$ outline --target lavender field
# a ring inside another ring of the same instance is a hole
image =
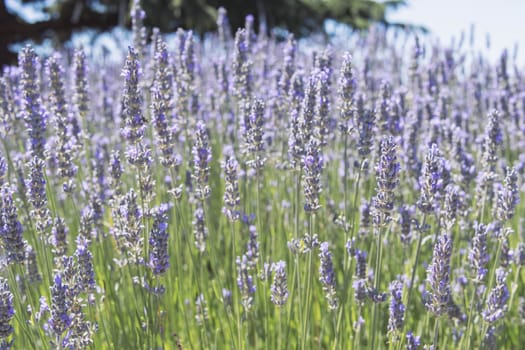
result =
[[[520,204],[525,173],[525,68],[505,51],[495,63],[465,40],[452,45],[439,45],[414,34],[377,28],[345,37],[278,40],[256,33],[249,15],[244,29],[229,28],[226,11],[219,11],[216,32],[200,39],[188,30],[169,37],[144,29],[142,9],[134,8],[132,39],[121,63],[101,58],[82,48],[57,51],[48,57],[38,56],[30,45],[20,50],[18,66],[4,67],[0,79],[0,232],[1,236],[0,311],[0,349],[519,349],[525,340],[524,204]]]

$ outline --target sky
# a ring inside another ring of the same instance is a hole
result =
[[[475,27],[475,48],[484,50],[486,43],[486,34],[490,33],[490,45],[489,57],[493,59],[499,57],[503,49],[507,48],[512,55],[516,42],[518,46],[518,62],[525,65],[525,0],[407,0],[408,6],[399,9],[391,12],[388,17],[390,21],[397,21],[424,25],[445,45],[450,43],[453,37],[458,41],[462,31],[464,31],[468,42],[471,25]]]

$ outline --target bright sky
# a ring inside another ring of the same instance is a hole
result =
[[[518,51],[519,65],[525,65],[525,0],[408,0],[408,6],[404,7],[392,12],[389,16],[390,20],[424,25],[444,44],[450,44],[452,37],[455,37],[457,42],[462,31],[465,31],[467,43],[468,43],[471,24],[475,24],[475,47],[479,49],[485,48],[486,34],[490,32],[490,40],[491,44],[490,57],[497,58],[505,47],[509,50],[509,54],[513,53],[515,42],[519,45]]]

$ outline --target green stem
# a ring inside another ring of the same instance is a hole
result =
[[[415,278],[419,262],[422,242],[423,236],[423,230],[425,229],[426,221],[426,214],[424,214],[420,228],[418,230],[419,237],[418,238],[418,242],[416,250],[416,255],[412,271],[410,283],[408,291],[407,300],[405,304],[407,308],[407,310],[410,306],[411,297],[414,286]]]
[[[381,274],[380,272],[382,256],[382,238],[384,230],[379,228],[377,230],[377,239],[376,243],[377,247],[374,280],[374,286],[377,292],[379,292],[381,279],[380,278]],[[372,349],[375,349],[376,336],[377,332],[378,310],[379,307],[377,302],[374,302],[373,307],[373,311],[372,334]]]
[[[439,333],[440,323],[440,319],[438,316],[435,321],[434,330],[433,341],[434,349],[437,350],[439,349]]]
[[[302,328],[302,349],[306,349],[306,345],[309,339],[309,333],[307,330],[309,323],[309,319],[311,308],[311,303],[312,265],[313,260],[312,255],[312,250],[310,249],[308,253],[308,257],[307,276],[305,294],[304,301],[303,305],[305,305],[305,313]],[[309,227],[308,231],[311,237],[313,237],[315,225],[315,214],[311,213],[309,217]]]

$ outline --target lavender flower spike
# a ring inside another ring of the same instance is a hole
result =
[[[13,342],[6,339],[12,334],[14,330],[11,325],[11,321],[14,316],[15,312],[13,306],[13,295],[10,290],[9,285],[7,279],[0,277],[0,349],[9,349]]]
[[[384,137],[380,144],[380,157],[376,169],[377,193],[373,200],[374,212],[373,211],[374,220],[374,224],[380,227],[384,226],[391,221],[391,212],[394,207],[394,203],[395,195],[394,190],[399,181],[398,175],[400,167],[396,154],[397,145],[394,141],[393,137]]]
[[[411,331],[408,331],[406,337],[406,350],[415,350],[419,349],[420,345],[420,338],[419,336],[415,336]]]
[[[391,300],[390,302],[389,313],[388,332],[394,334],[402,330],[404,321],[405,313],[405,307],[402,301],[402,291],[403,285],[399,280],[394,280],[390,285]]]
[[[74,59],[74,65],[75,75],[74,79],[75,83],[74,89],[73,102],[77,114],[80,120],[84,119],[88,116],[89,108],[89,98],[88,91],[87,72],[88,74],[85,52],[81,49],[75,50]]]
[[[240,216],[240,212],[239,208],[240,202],[240,197],[238,179],[238,163],[234,156],[227,156],[227,158],[223,165],[225,177],[225,183],[224,202],[223,213],[225,214],[229,221],[235,221],[239,220]]]
[[[420,179],[421,195],[417,204],[422,213],[428,214],[432,213],[436,208],[437,197],[439,196],[439,191],[443,188],[442,169],[442,156],[436,144],[432,144],[430,147],[426,156],[421,181]]]
[[[352,67],[352,56],[348,52],[344,54],[341,69],[339,81],[340,111],[340,119],[339,128],[343,134],[349,134],[352,128],[351,124],[351,120],[353,116],[355,107],[355,100],[356,80],[354,76],[354,71]]]
[[[206,249],[206,239],[208,235],[208,230],[206,226],[203,207],[199,205],[195,210],[194,213],[193,227],[195,239],[195,244],[199,252],[203,253]]]
[[[503,268],[498,268],[496,271],[496,284],[488,296],[486,308],[482,313],[483,319],[491,325],[504,316],[508,308],[507,302],[509,298],[509,291],[505,283],[506,283],[507,271]]]
[[[483,224],[475,224],[475,233],[472,239],[471,246],[468,255],[468,259],[472,273],[472,278],[474,283],[478,285],[482,284],[488,272],[487,264],[489,263],[490,257],[488,252],[487,241],[487,234],[488,228]]]
[[[82,235],[78,235],[77,240],[77,249],[75,254],[77,258],[78,262],[78,272],[77,281],[79,290],[84,291],[92,291],[96,288],[95,281],[95,276],[93,264],[93,258],[91,253],[88,249],[88,245],[89,241]]]
[[[506,221],[512,219],[514,216],[516,207],[520,201],[520,197],[518,183],[518,176],[515,168],[511,167],[507,167],[506,171],[506,175],[503,187],[499,190],[497,195],[496,210],[496,217],[501,221]]]
[[[164,203],[154,210],[154,221],[152,230],[151,230],[149,242],[151,247],[150,254],[150,265],[155,275],[164,274],[170,266],[168,251],[168,217],[167,213],[169,209],[169,204]]]
[[[332,255],[328,248],[329,246],[328,242],[323,242],[320,246],[320,251],[319,255],[320,259],[320,266],[319,268],[320,280],[323,286],[323,290],[327,293],[326,295],[328,302],[330,310],[335,310],[338,306],[338,299],[336,293],[336,279],[332,259]]]
[[[54,283],[51,289],[51,316],[49,320],[49,326],[57,338],[59,339],[63,334],[71,325],[71,320],[69,316],[69,307],[70,302],[67,296],[68,290],[68,286],[63,283],[62,275],[58,272],[54,278]]]
[[[21,84],[23,100],[23,117],[25,121],[29,135],[29,142],[28,149],[32,156],[36,156],[40,159],[45,159],[44,153],[46,140],[45,138],[47,114],[43,108],[39,89],[39,82],[37,72],[39,64],[39,60],[33,49],[27,45],[22,51],[19,58],[19,65],[22,69],[21,78]]]
[[[439,236],[434,248],[432,261],[428,268],[427,275],[427,282],[429,287],[427,291],[428,297],[425,304],[428,309],[436,316],[440,316],[446,314],[452,301],[450,283],[450,261],[452,253],[452,241],[449,235],[446,233]]]
[[[364,95],[360,94],[358,98],[355,112],[356,116],[358,139],[358,153],[361,158],[365,158],[370,154],[373,144],[374,127],[376,122],[374,113],[365,107]]]
[[[248,163],[252,168],[257,170],[262,168],[266,160],[263,154],[265,146],[263,138],[264,128],[264,110],[265,106],[263,101],[261,99],[255,98],[252,103],[250,108],[249,123],[249,127],[245,131],[246,133],[247,149],[250,159]]]
[[[122,73],[122,75],[125,79],[125,83],[123,93],[122,95],[121,110],[122,125],[121,132],[125,139],[132,145],[136,144],[144,135],[146,121],[142,111],[142,97],[139,86],[140,70],[140,66],[138,54],[134,48],[130,47],[129,50]]]
[[[35,156],[29,163],[30,171],[27,196],[33,207],[33,213],[37,222],[37,231],[42,232],[51,225],[51,219],[50,212],[47,206],[46,183],[44,176],[44,170],[45,162],[41,159]]]
[[[286,302],[289,296],[287,284],[286,268],[286,264],[284,261],[280,261],[271,265],[274,272],[274,279],[271,288],[271,302],[278,306],[283,306]]]
[[[237,269],[237,284],[239,288],[241,295],[242,306],[244,307],[245,311],[249,311],[253,303],[253,294],[255,293],[256,289],[253,278],[249,273],[249,267],[248,258],[245,254],[241,257],[243,258],[237,257],[236,261]]]
[[[207,129],[203,121],[198,121],[194,144],[192,148],[193,162],[193,179],[196,183],[195,190],[195,198],[202,201],[210,196],[210,188],[208,183],[208,179],[210,171],[209,165],[212,158],[211,149],[209,145]]]
[[[26,243],[23,238],[23,228],[18,218],[18,213],[12,195],[12,191],[6,183],[1,190],[1,221],[3,225],[0,228],[0,232],[2,240],[3,246],[7,254],[7,259],[8,263],[23,263],[25,258],[25,253]]]
[[[309,213],[318,211],[320,208],[320,199],[319,197],[322,190],[321,177],[321,173],[323,166],[323,160],[319,143],[314,137],[309,142],[306,149],[306,153],[303,157],[303,164],[304,178],[303,183],[305,198],[304,210]]]

